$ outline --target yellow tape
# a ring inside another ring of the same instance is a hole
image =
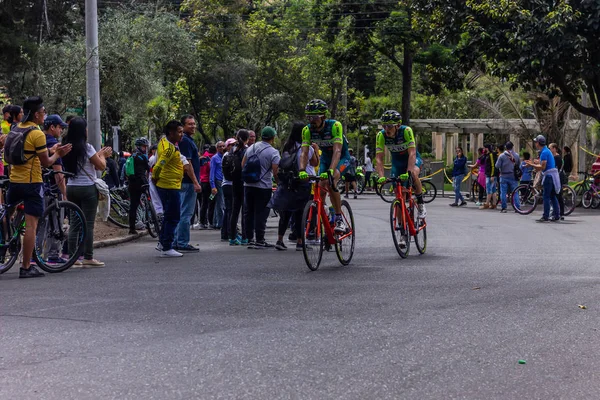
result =
[[[466,182],[470,177],[472,173],[472,171],[469,171],[469,172],[462,181],[462,183]]]
[[[449,183],[452,184],[453,182],[448,176],[445,170],[446,169],[443,169],[444,173],[445,176]]]
[[[581,146],[579,146],[581,150],[582,150],[588,154],[593,156],[596,157],[600,157],[600,155],[597,155],[584,148]]]
[[[443,171],[444,170],[443,168],[439,170],[434,173],[431,174],[423,177],[420,177],[421,181],[422,179],[426,179],[429,178]]]

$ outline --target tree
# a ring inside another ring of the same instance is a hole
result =
[[[600,121],[600,53],[597,48],[600,35],[600,2],[592,0],[551,1],[547,0],[498,1],[490,0],[467,0],[465,5],[457,5],[454,11],[459,13],[465,31],[458,50],[463,65],[470,69],[473,65],[481,65],[488,73],[523,87],[527,91],[540,91],[551,96],[560,95],[581,113]],[[589,97],[592,106],[584,106],[580,100],[580,94],[585,92]]]

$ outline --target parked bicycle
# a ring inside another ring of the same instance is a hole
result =
[[[600,172],[598,172],[593,175],[593,179],[590,185],[588,181],[589,188],[583,193],[582,198],[582,206],[587,209],[592,208],[597,209],[600,205]]]
[[[534,179],[531,182],[517,186],[510,196],[511,203],[516,212],[520,214],[525,215],[532,213],[536,208],[538,204],[543,202],[543,188],[539,188],[534,185]],[[565,184],[561,188],[562,195],[564,203],[564,215],[567,216],[572,213],[576,206],[576,195],[574,190],[570,186]]]

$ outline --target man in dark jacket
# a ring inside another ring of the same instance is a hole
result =
[[[147,175],[150,169],[147,154],[149,142],[146,138],[142,137],[135,141],[136,151],[131,156],[133,159],[134,174],[126,176],[129,182],[128,187],[130,198],[129,221],[129,234],[137,234],[136,227],[136,218],[137,212],[140,202],[141,196],[143,192],[142,186],[148,184]]]

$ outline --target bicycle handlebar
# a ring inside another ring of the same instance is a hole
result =
[[[61,174],[65,176],[66,177],[74,177],[75,175],[76,174],[65,171],[50,170],[49,172],[45,172],[43,175],[44,178],[49,178],[54,176],[58,174]]]
[[[332,191],[335,192],[339,192],[335,186],[333,180],[333,176],[328,170],[327,172],[328,176],[327,180],[328,180]],[[319,176],[315,175],[308,175],[308,181],[311,182],[319,182],[325,179],[323,179]]]

